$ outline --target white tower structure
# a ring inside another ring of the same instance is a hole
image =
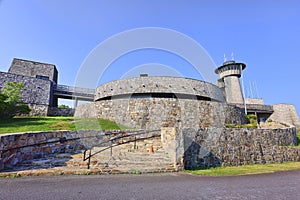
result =
[[[239,78],[242,76],[242,72],[246,67],[247,66],[243,63],[237,63],[233,60],[229,60],[231,61],[225,61],[222,66],[218,67],[215,71],[215,73],[219,75],[218,86],[223,89],[223,91],[225,95],[227,103],[236,104],[244,104],[244,100],[240,82]]]

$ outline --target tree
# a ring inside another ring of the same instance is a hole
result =
[[[0,93],[0,118],[11,118],[17,115],[26,114],[30,113],[30,108],[24,103],[20,97],[20,94],[23,88],[24,88],[24,84],[23,83],[11,82],[7,82],[6,85]]]
[[[68,105],[62,104],[57,107],[60,109],[68,109],[70,107]]]

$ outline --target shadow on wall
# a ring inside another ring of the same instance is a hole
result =
[[[194,169],[202,167],[214,167],[222,165],[220,159],[207,149],[200,144],[204,142],[203,138],[199,140],[201,141],[195,142],[194,139],[188,136],[184,136],[184,168],[187,170]]]

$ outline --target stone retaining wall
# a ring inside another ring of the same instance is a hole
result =
[[[142,152],[149,152],[151,148],[157,150],[162,149],[170,159],[176,169],[193,169],[199,167],[203,167],[218,166],[222,165],[227,166],[232,166],[273,162],[300,161],[300,149],[291,147],[297,145],[296,128],[280,129],[243,129],[221,128],[214,128],[196,129],[190,128],[181,130],[174,127],[165,127],[160,130],[146,133],[143,137],[152,138],[145,140],[139,140],[134,148],[132,143],[122,146],[126,152],[134,149],[138,149]],[[0,136],[0,170],[12,168],[16,165],[28,160],[38,158],[57,153],[77,153],[95,146],[100,147],[106,147],[110,145],[107,143],[112,137],[121,136],[127,136],[138,132],[131,130],[124,131],[61,131],[30,133],[4,134]],[[117,139],[116,143],[121,143],[137,137],[133,135],[128,138]]]
[[[76,109],[70,108],[64,108],[50,107],[49,109],[48,116],[74,116],[75,110]]]
[[[118,136],[122,136],[134,133],[136,133],[131,130],[121,131],[89,131],[61,131],[45,132],[27,133],[5,134],[0,135],[0,170],[11,168],[18,164],[31,159],[39,158],[44,157],[51,154],[62,153],[73,153],[94,147],[95,146],[107,146],[110,144],[102,142],[108,142],[110,138]],[[150,139],[136,143],[139,149],[139,150],[143,150],[148,151],[150,144],[152,144],[155,139]],[[150,134],[160,134],[160,131],[156,131],[143,135],[143,137],[148,137],[153,135]],[[121,142],[125,139],[120,139],[115,142]]]
[[[206,129],[185,129],[182,131],[177,139],[177,143],[179,147],[177,151],[177,160],[184,159],[183,164],[185,169],[193,169],[198,167],[221,166],[219,165],[234,166],[248,164],[253,164],[273,162],[300,161],[300,149],[292,148],[292,145],[297,145],[296,130],[295,128],[281,129],[242,129],[220,128],[210,128]]]

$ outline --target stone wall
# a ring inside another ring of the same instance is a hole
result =
[[[95,98],[96,101],[103,98],[123,95],[142,94],[146,95],[153,93],[171,93],[179,96],[182,95],[186,95],[206,97],[219,102],[224,102],[225,100],[222,90],[215,85],[206,82],[193,79],[177,77],[160,77],[150,76],[148,77],[138,77],[118,80],[107,83],[100,86],[96,89]]]
[[[73,153],[94,147],[107,146],[110,144],[102,142],[108,142],[110,138],[118,136],[123,136],[137,133],[137,130],[115,131],[76,131],[55,131],[45,132],[27,133],[5,134],[0,135],[0,170],[12,168],[16,165],[28,160],[37,158],[41,158],[51,154],[62,153]],[[159,138],[155,137],[145,140],[136,142],[136,145],[140,151],[149,151],[150,146],[156,148],[161,145],[160,139],[159,135],[161,131],[155,131],[144,134],[143,137],[151,137],[156,134]],[[124,140],[133,139],[134,136],[124,139],[120,139],[115,142],[119,143]],[[133,143],[129,143],[128,145],[133,145]]]
[[[274,113],[267,119],[273,121],[286,124],[291,126],[295,126],[298,128],[300,128],[300,123],[298,115],[294,105],[288,104],[277,104],[273,106]]]
[[[76,109],[70,108],[64,108],[50,107],[49,109],[48,116],[74,116],[75,110]]]
[[[90,118],[94,117],[107,119],[130,127],[150,130],[159,129],[162,127],[188,128],[193,127],[201,128],[216,127],[223,127],[225,123],[232,124],[241,124],[245,123],[245,118],[241,109],[224,103],[187,99],[157,98],[132,98],[130,99],[122,99],[104,100],[89,104],[81,105],[76,108],[75,117],[84,118]]]
[[[56,83],[57,83],[58,75],[57,69],[56,69],[55,65],[51,64],[38,62],[20,59],[14,58],[12,62],[8,72],[14,74],[16,74],[31,77],[36,78],[37,75],[47,77],[49,78],[49,80],[53,81]]]
[[[300,149],[291,147],[297,144],[296,133],[295,128],[281,129],[246,129],[214,128],[196,129],[192,128],[180,130],[174,127],[165,127],[160,130],[145,132],[146,134],[140,137],[149,139],[143,140],[138,140],[136,143],[132,142],[124,145],[120,152],[133,151],[137,149],[140,152],[151,152],[151,149],[164,153],[176,169],[193,169],[198,167],[223,166],[232,166],[273,162],[296,161],[300,161]],[[6,169],[12,168],[17,165],[32,159],[40,158],[55,154],[64,153],[79,153],[86,149],[94,147],[108,147],[110,139],[119,136],[130,136],[130,137],[118,139],[114,144],[118,144],[135,138],[140,139],[134,134],[145,131],[128,130],[124,131],[60,131],[29,133],[6,134],[0,135],[0,171]]]
[[[264,105],[264,100],[261,98],[246,98],[245,101],[246,104],[251,104],[260,105]]]
[[[41,115],[47,115],[48,109],[48,107],[51,103],[51,89],[52,85],[51,81],[38,79],[30,77],[19,75],[8,73],[0,72],[0,89],[4,87],[6,82],[20,82],[24,83],[24,88],[21,94],[22,99],[25,103],[29,105],[32,110],[31,115],[39,115],[41,112]]]
[[[234,166],[248,164],[253,164],[273,162],[300,161],[300,149],[296,148],[292,148],[292,145],[297,145],[296,132],[296,128],[280,129],[242,129],[220,128],[210,128],[206,129],[185,129],[179,133],[180,137],[177,137],[177,143],[179,147],[177,150],[177,160],[184,160],[183,163],[185,169],[193,169],[199,167],[205,167],[225,165],[226,166]]]

